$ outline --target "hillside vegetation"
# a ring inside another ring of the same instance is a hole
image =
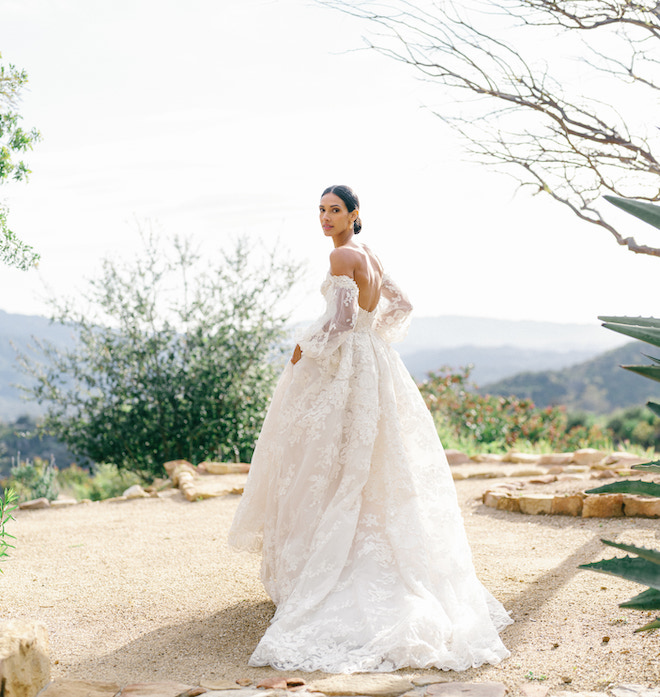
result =
[[[648,348],[641,342],[634,341],[583,362],[563,369],[520,373],[514,376],[483,386],[479,392],[500,395],[514,395],[520,398],[531,399],[537,407],[563,405],[570,411],[586,411],[598,414],[608,414],[616,409],[642,405],[649,399],[660,400],[660,383],[655,383],[621,369],[621,365],[645,363],[649,361],[642,355]]]

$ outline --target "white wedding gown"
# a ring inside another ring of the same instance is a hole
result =
[[[391,671],[404,667],[461,670],[487,663],[496,664],[509,655],[497,632],[512,621],[502,605],[492,597],[476,577],[451,474],[431,416],[415,384],[390,343],[406,334],[411,304],[386,275],[378,308],[371,314],[358,306],[358,287],[350,277],[328,275],[322,287],[328,310],[299,340],[303,356],[295,366],[289,362],[278,383],[257,444],[244,493],[228,536],[233,547],[263,553],[261,579],[278,609],[249,661],[252,666],[270,665],[278,669],[346,673],[362,671]]]

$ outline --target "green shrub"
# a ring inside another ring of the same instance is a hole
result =
[[[135,473],[127,470],[123,470],[112,464],[100,464],[93,467],[91,472],[76,465],[71,466],[58,472],[57,477],[62,493],[79,500],[88,499],[96,501],[119,496],[128,488],[135,484],[144,484],[143,480]]]
[[[27,460],[21,462],[19,457],[19,462],[10,469],[9,485],[16,493],[20,502],[40,498],[45,498],[51,501],[56,499],[59,494],[59,488],[57,480],[57,469],[52,462],[47,462],[37,457],[33,461]]]
[[[5,526],[10,520],[14,520],[12,513],[17,507],[17,494],[10,488],[4,490],[4,494],[0,499],[0,559],[8,557],[8,550],[14,548],[13,544],[9,543],[8,539],[15,539],[15,536],[6,531]],[[0,573],[3,571],[0,567]]]
[[[571,423],[564,407],[537,408],[531,400],[510,396],[482,395],[476,392],[475,387],[469,380],[471,368],[467,367],[455,373],[446,368],[430,374],[428,380],[420,384],[420,390],[432,414],[441,439],[446,447],[453,447],[470,452],[501,452],[515,448],[528,451],[538,449],[538,443],[548,450],[570,451],[583,447],[606,447],[612,445],[611,433],[586,416],[576,416]]]

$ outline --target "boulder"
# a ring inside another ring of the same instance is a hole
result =
[[[580,516],[582,513],[584,495],[580,494],[575,494],[573,495],[556,495],[553,499],[551,509],[551,513],[554,515],[561,515]]]
[[[586,495],[583,501],[582,517],[616,517],[623,516],[623,494],[593,494],[591,495]]]
[[[605,460],[609,453],[592,448],[584,448],[576,451],[573,454],[572,462],[576,465],[590,467]]]
[[[660,498],[656,498],[633,495],[624,495],[623,500],[623,511],[626,516],[636,516],[652,518],[656,518],[660,517]]]
[[[5,697],[34,697],[50,680],[50,656],[47,630],[43,624],[21,620],[5,620],[0,623],[0,693]]]
[[[518,498],[520,510],[519,512],[532,515],[547,514],[551,514],[554,496],[551,494],[532,494],[528,495],[523,495]]]

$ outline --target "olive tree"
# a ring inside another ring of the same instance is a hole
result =
[[[368,27],[367,46],[409,66],[435,88],[431,110],[460,133],[477,162],[488,164],[512,175],[521,185],[552,196],[582,219],[607,229],[619,244],[636,253],[660,256],[660,248],[639,243],[632,237],[622,234],[600,209],[603,193],[645,201],[660,201],[657,106],[660,95],[660,9],[657,0],[468,0],[458,3],[447,0],[317,0],[322,4],[364,19]]]
[[[21,93],[28,79],[27,74],[24,70],[19,70],[12,64],[4,65],[0,62],[0,185],[10,179],[16,181],[26,180],[30,171],[23,159],[15,159],[33,147],[40,135],[36,129],[24,130],[20,124],[22,118],[18,112],[17,107]],[[40,258],[32,247],[24,242],[9,228],[7,218],[8,208],[0,202],[0,262],[12,266],[25,270],[35,265]]]
[[[32,385],[24,389],[29,397],[48,406],[42,427],[68,445],[73,454],[98,462],[111,463],[143,473],[161,474],[163,462],[184,458],[195,463],[209,459],[249,460],[280,365],[287,315],[280,304],[294,284],[297,271],[290,262],[253,247],[239,237],[230,252],[220,253],[216,261],[200,255],[188,240],[177,238],[162,244],[153,233],[143,233],[143,254],[129,263],[105,259],[100,277],[90,281],[84,296],[86,304],[66,302],[55,308],[55,320],[71,328],[72,344],[67,349],[42,343],[18,358]]]

